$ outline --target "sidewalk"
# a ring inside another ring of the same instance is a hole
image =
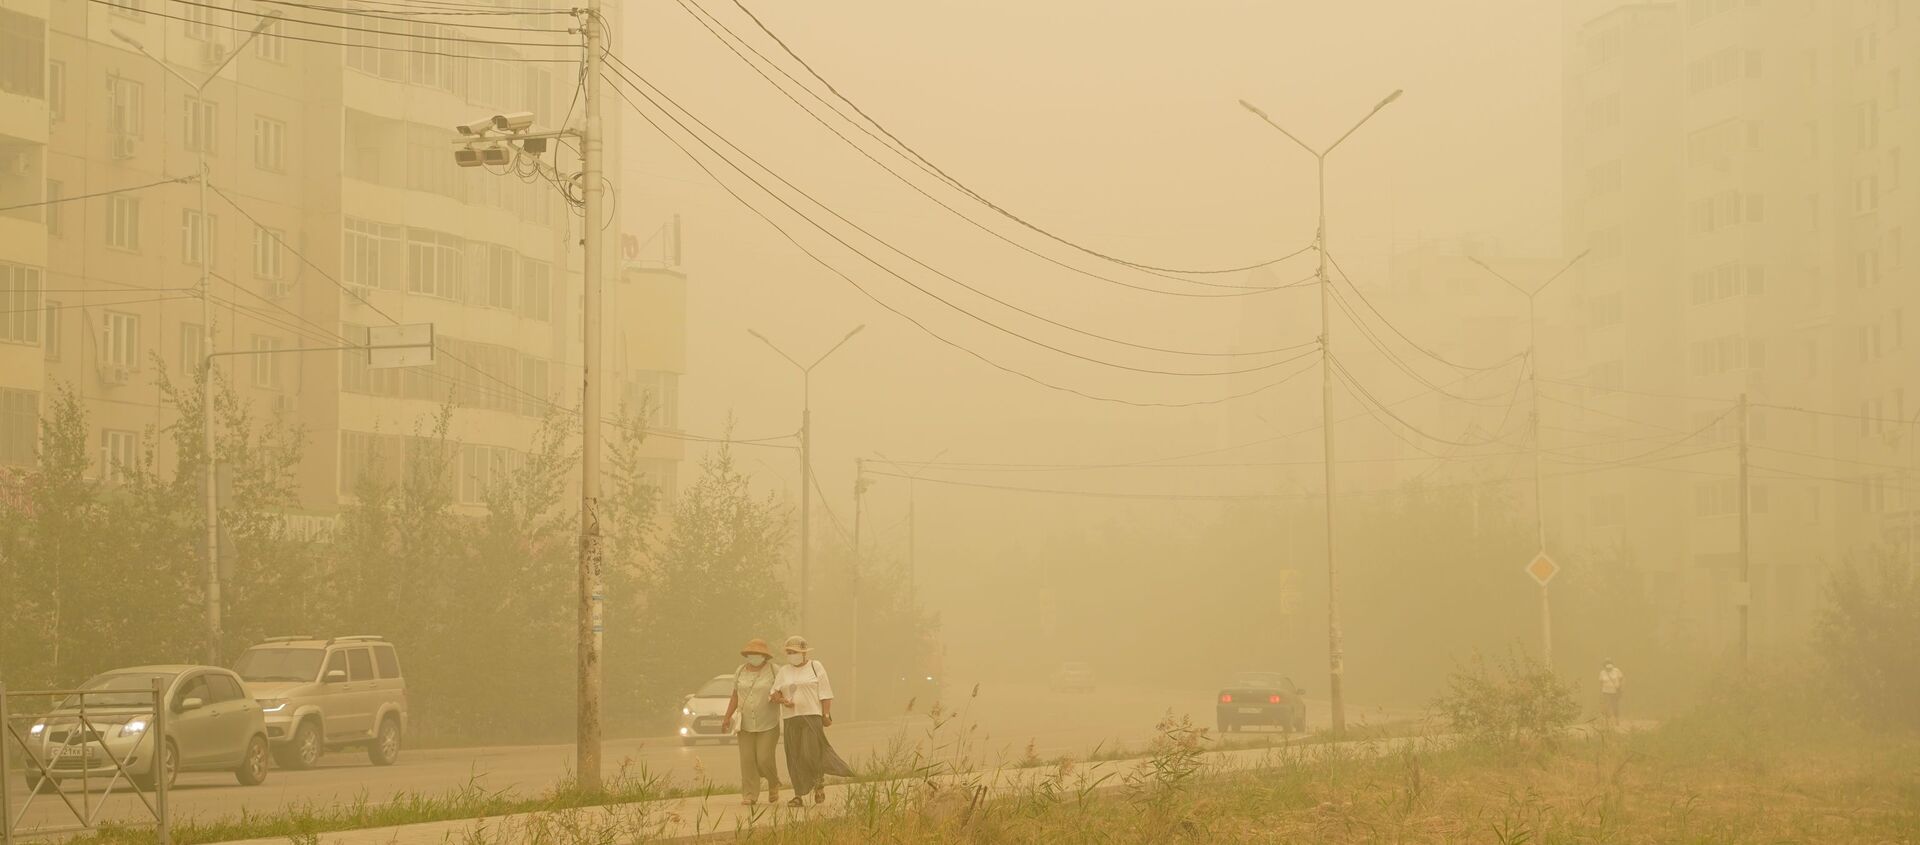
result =
[[[725,837],[750,830],[770,828],[797,820],[841,815],[854,800],[857,789],[864,800],[875,789],[902,797],[922,788],[920,779],[829,785],[826,803],[803,810],[766,806],[744,807],[737,792],[718,792],[708,795],[627,804],[323,833],[307,841],[323,845],[448,845],[452,843],[514,843],[530,841],[567,841],[566,834],[579,834],[580,841],[682,841],[708,837]],[[1353,753],[1376,757],[1390,754],[1413,742],[1437,738],[1419,737],[1320,743],[1300,743],[1274,747],[1205,752],[1201,756],[1208,773],[1248,770],[1271,766],[1280,760],[1329,753]],[[988,798],[1034,786],[1061,773],[1054,765],[1027,768],[1007,768],[934,776],[935,791],[950,786],[985,787]],[[1116,786],[1148,765],[1144,758],[1076,764],[1069,780],[1076,785]],[[228,845],[289,845],[285,836],[232,842]]]

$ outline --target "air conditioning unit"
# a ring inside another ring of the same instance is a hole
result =
[[[273,397],[271,405],[274,413],[280,415],[294,414],[297,410],[296,396],[281,394]]]
[[[274,299],[285,299],[291,297],[294,291],[294,284],[288,280],[272,280],[267,283],[267,295]]]
[[[208,41],[201,44],[202,58],[207,65],[217,66],[227,59],[227,48],[223,43],[216,41]]]
[[[109,385],[127,385],[131,380],[130,368],[123,365],[105,364],[100,367],[99,372],[102,383]]]
[[[114,134],[111,139],[111,156],[116,159],[129,159],[135,156],[135,138],[129,134]]]

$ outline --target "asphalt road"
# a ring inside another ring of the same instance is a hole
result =
[[[1025,757],[1087,756],[1094,748],[1142,744],[1154,733],[1156,723],[1169,711],[1191,715],[1197,725],[1213,726],[1213,691],[1104,688],[1089,694],[1056,693],[1044,688],[982,685],[976,697],[969,689],[949,690],[951,720],[936,730],[928,715],[839,723],[828,732],[837,750],[855,766],[873,757],[918,744],[923,751],[987,766]],[[274,770],[263,785],[243,788],[225,773],[184,773],[170,794],[175,820],[205,819],[274,812],[288,807],[387,802],[407,793],[440,796],[470,785],[488,790],[528,794],[546,790],[570,775],[574,755],[571,744],[403,751],[397,765],[374,767],[357,750],[329,754],[318,768],[304,771]],[[738,781],[737,752],[732,745],[703,743],[687,748],[675,737],[610,740],[603,751],[609,779],[624,765],[692,787],[707,781],[729,788]],[[19,830],[72,824],[72,816],[57,796],[42,794],[27,809]],[[97,786],[87,798],[97,805],[105,801],[103,819],[134,822],[148,817],[141,803],[122,788],[104,797]],[[1326,702],[1309,700],[1309,727],[1325,726],[1329,717]],[[1385,719],[1398,714],[1350,708],[1349,721]],[[19,815],[24,791],[16,775],[12,813]],[[82,792],[76,782],[65,787],[68,798],[78,805]]]

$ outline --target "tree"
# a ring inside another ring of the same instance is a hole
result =
[[[1832,575],[1828,604],[1814,633],[1820,660],[1833,680],[1832,687],[1843,705],[1842,710],[1866,722],[1915,728],[1920,726],[1920,655],[1920,571],[1902,557],[1882,551],[1871,554],[1865,562],[1853,561],[1842,566]]]

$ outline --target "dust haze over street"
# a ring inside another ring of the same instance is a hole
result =
[[[741,838],[764,842],[1399,841],[1920,841],[1920,709],[1920,266],[1919,262],[1920,3],[1906,0],[1362,0],[1340,3],[970,0],[0,0],[0,834],[136,845],[324,835],[326,844],[667,839],[689,788],[742,813]],[[79,781],[120,780],[98,817],[72,819]]]

